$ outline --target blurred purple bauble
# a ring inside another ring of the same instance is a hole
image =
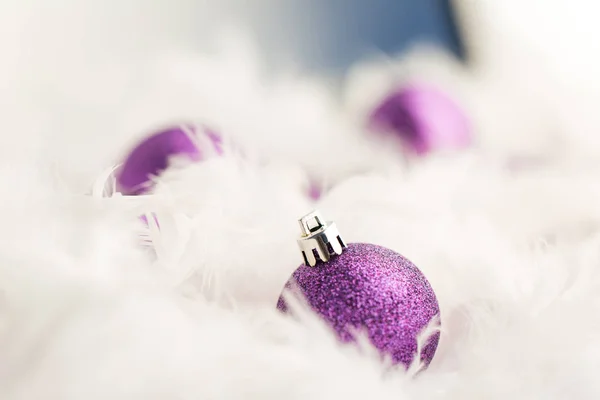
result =
[[[438,150],[452,150],[465,148],[471,144],[471,132],[470,121],[465,112],[455,100],[441,90],[430,85],[414,83],[403,87],[387,96],[373,112],[370,117],[370,127],[377,131],[381,131],[395,134],[401,139],[409,151],[422,155]]]
[[[148,137],[135,147],[129,154],[117,175],[117,187],[120,192],[127,195],[141,195],[150,189],[150,181],[152,176],[157,176],[169,166],[170,159],[174,157],[183,157],[193,162],[202,160],[212,153],[222,154],[222,141],[220,136],[209,130],[189,125],[181,125],[165,129]]]
[[[331,325],[342,341],[349,342],[354,340],[353,332],[357,329],[365,331],[373,344],[381,353],[389,355],[395,364],[401,363],[408,367],[417,353],[417,336],[439,313],[439,306],[434,292],[427,280],[417,267],[401,255],[389,249],[371,244],[350,243],[340,256],[334,256],[326,263],[319,263],[314,267],[303,265],[296,270],[286,285],[286,290],[298,288],[310,306]],[[421,359],[425,366],[429,365],[435,353],[440,335],[436,331],[428,340],[421,352]],[[283,294],[279,299],[277,308],[288,313]]]

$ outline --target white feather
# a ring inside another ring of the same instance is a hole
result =
[[[444,54],[421,50],[399,59],[365,62],[348,77],[342,99],[322,80],[292,73],[265,77],[259,56],[247,42],[230,35],[222,50],[210,55],[194,53],[190,15],[199,10],[192,2],[152,4],[131,0],[121,8],[89,4],[60,8],[40,4],[3,6],[3,82],[4,129],[0,137],[0,222],[0,400],[159,399],[600,399],[599,369],[600,341],[600,174],[595,159],[593,122],[574,123],[595,97],[591,90],[580,103],[574,95],[582,81],[599,84],[595,76],[580,77],[570,62],[560,84],[565,98],[547,99],[554,83],[553,74],[525,72],[535,90],[523,87],[523,43],[511,40],[510,24],[498,22],[490,36],[515,58],[493,68],[491,60],[465,70]],[[339,345],[325,325],[308,312],[295,321],[274,310],[283,285],[302,260],[296,248],[297,218],[317,206],[336,223],[348,241],[367,241],[390,247],[413,260],[430,280],[441,307],[441,343],[430,369],[417,374],[387,367],[368,346]],[[410,75],[435,80],[462,99],[476,123],[477,147],[460,155],[440,155],[407,165],[395,150],[368,141],[360,122],[380,93],[395,80]],[[128,197],[114,192],[113,165],[121,161],[129,147],[158,124],[182,120],[203,122],[221,132],[238,151],[192,165],[177,165],[156,178],[156,187],[148,196]],[[305,195],[311,179],[334,186],[316,204]],[[508,168],[513,157],[524,157],[532,163],[519,169]],[[560,119],[552,113],[560,105]]]

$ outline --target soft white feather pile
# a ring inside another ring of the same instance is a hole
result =
[[[190,32],[178,31],[177,21],[192,9],[152,7],[145,19],[133,12],[147,3],[131,0],[115,26],[103,23],[87,26],[101,6],[73,9],[58,19],[42,18],[42,5],[14,5],[4,27],[14,32],[4,37],[1,152],[0,251],[0,400],[188,399],[600,399],[599,367],[600,347],[600,176],[597,131],[571,133],[563,125],[544,119],[543,99],[520,87],[521,80],[484,68],[465,70],[444,55],[430,49],[396,60],[372,60],[353,69],[340,100],[324,81],[295,74],[266,76],[256,52],[236,35],[229,36],[211,56],[194,54]],[[442,312],[442,339],[432,366],[421,375],[385,370],[371,350],[338,345],[323,325],[308,314],[302,325],[280,316],[273,308],[285,281],[301,260],[296,250],[297,218],[315,206],[336,221],[348,241],[367,241],[390,247],[409,257],[421,268],[436,290]],[[441,83],[466,104],[477,128],[478,146],[462,154],[436,156],[408,165],[388,146],[367,140],[360,121],[373,99],[390,84],[415,75]],[[152,125],[181,118],[201,121],[216,127],[242,152],[164,173],[153,195],[130,199],[104,190],[109,170]],[[316,205],[307,198],[306,188],[315,177],[333,187]],[[554,99],[565,116],[579,114],[582,105],[572,99]],[[155,212],[161,228],[145,231],[136,216]],[[79,44],[78,34],[103,44],[103,52]],[[131,28],[135,40],[114,34]],[[141,236],[152,238],[154,249],[143,243]],[[153,46],[142,38],[162,38]],[[145,51],[133,51],[138,43],[146,43]]]

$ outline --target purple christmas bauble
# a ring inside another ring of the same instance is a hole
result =
[[[387,132],[398,136],[408,150],[419,155],[423,155],[436,150],[446,150],[461,149],[470,145],[472,140],[470,122],[466,113],[454,99],[440,89],[428,84],[412,83],[389,94],[371,114],[369,124],[374,130]]]
[[[169,128],[154,134],[142,141],[131,151],[117,174],[117,186],[120,192],[127,195],[135,195],[142,194],[150,189],[150,181],[152,176],[157,176],[169,166],[170,159],[174,157],[184,157],[193,162],[201,160],[211,153],[222,154],[222,144],[221,137],[212,131],[205,129],[198,130],[194,125],[183,125]]]
[[[389,249],[376,245],[360,243],[350,243],[340,255],[334,255],[327,263],[320,262],[314,267],[302,265],[293,273],[284,290],[298,289],[308,303],[333,329],[342,342],[352,342],[357,329],[366,333],[374,346],[383,354],[389,355],[395,364],[401,363],[408,367],[417,353],[417,336],[440,312],[438,302],[431,286],[419,269],[405,257]],[[421,351],[421,359],[425,366],[429,365],[435,353],[440,336],[437,332],[430,337]],[[277,306],[281,311],[289,312],[283,294],[279,299]]]

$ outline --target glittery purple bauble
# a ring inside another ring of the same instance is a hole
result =
[[[117,176],[117,185],[120,192],[129,195],[135,195],[142,194],[149,189],[149,181],[152,176],[157,176],[168,167],[170,158],[175,156],[186,157],[191,161],[198,161],[204,158],[208,152],[214,152],[218,154],[222,152],[220,135],[202,128],[199,133],[196,128],[191,126],[177,126],[163,130],[149,137],[143,141],[132,150],[126,159]],[[199,144],[203,144],[206,141],[211,148],[200,148]]]
[[[409,150],[421,155],[437,150],[458,149],[465,148],[471,144],[471,131],[469,118],[457,102],[444,92],[430,85],[414,83],[392,93],[375,109],[370,118],[370,126],[375,130],[388,132],[399,136]]]
[[[314,267],[303,265],[296,270],[286,285],[286,289],[298,288],[310,306],[331,325],[342,341],[349,342],[354,340],[353,334],[357,328],[366,331],[372,343],[380,352],[390,355],[394,363],[401,363],[408,367],[417,353],[417,336],[439,312],[437,299],[428,281],[416,266],[401,255],[381,246],[361,243],[350,243],[340,256],[334,256],[328,263],[319,263]],[[427,367],[434,355],[439,341],[439,332],[431,336],[421,352],[421,359]],[[283,296],[278,301],[277,308],[287,313],[288,309]]]

